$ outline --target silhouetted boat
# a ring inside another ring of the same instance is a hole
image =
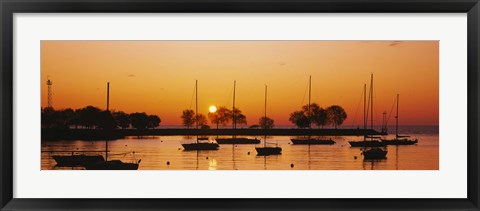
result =
[[[264,146],[262,147],[256,147],[257,155],[263,156],[272,155],[277,155],[281,154],[282,148],[277,146],[273,147],[267,147],[267,137],[265,134],[264,142]],[[265,86],[265,104],[264,115],[264,119],[262,120],[266,121],[267,115],[266,117],[267,93],[267,86]],[[266,122],[264,122],[264,125],[266,131]]]
[[[124,163],[123,161],[119,160],[112,160],[110,161],[106,161],[98,163],[93,164],[89,164],[85,165],[86,170],[138,170],[139,164],[141,160],[140,160],[136,163]]]
[[[268,147],[264,146],[266,147],[256,147],[257,155],[261,156],[274,155],[280,155],[282,151],[282,148],[278,147]]]
[[[183,145],[185,151],[198,150],[218,150],[219,146],[218,144],[209,142],[197,142],[195,143],[190,143],[182,144],[182,147]]]
[[[313,138],[309,136],[310,137],[303,138],[299,138],[291,139],[293,145],[332,145],[336,143],[336,142],[331,139],[327,139]],[[309,129],[311,129],[311,113],[310,109],[311,99],[311,77],[310,75],[309,82],[309,92],[308,111],[309,125]]]
[[[382,142],[383,141],[373,140],[365,140],[363,141],[349,141],[349,143],[351,146],[352,147],[379,147],[386,146],[386,143]]]
[[[57,156],[52,156],[52,157],[56,162],[58,167],[82,167],[88,164],[96,163],[105,161],[103,156],[99,155],[86,155],[82,154],[83,155]]]
[[[200,142],[200,140],[205,140],[205,137],[201,138],[198,137],[198,134],[196,137],[196,142],[182,144],[183,147],[185,151],[200,150],[218,150],[219,146],[217,143],[209,142],[208,143],[208,138],[206,138],[207,142]],[[195,121],[197,131],[198,129],[198,82],[196,79],[195,86],[195,105],[196,109],[195,114]]]
[[[398,135],[398,127],[399,109],[399,94],[397,94],[396,105],[397,103],[397,109],[395,119],[396,117],[396,131],[395,138],[393,139],[381,139],[383,143],[384,143],[387,145],[413,145],[417,143],[418,143],[418,139],[413,139],[415,140],[407,139],[411,136],[402,136]]]
[[[131,163],[127,163],[120,160],[113,160],[109,161],[108,158],[108,140],[105,140],[105,160],[100,162],[85,164],[84,166],[86,170],[137,170],[141,161],[141,159],[137,161],[135,159],[135,161]],[[107,111],[109,111],[109,83],[107,83]]]
[[[319,139],[311,138],[307,138],[305,139],[291,139],[292,143],[298,145],[331,145],[337,143],[331,139]]]
[[[365,160],[371,160],[382,159],[386,159],[386,156],[388,151],[382,149],[377,147],[374,148],[370,149],[368,149],[364,150],[362,154],[363,154]]]
[[[234,81],[233,97],[233,101],[232,120],[232,125],[233,133],[232,138],[217,138],[215,139],[218,144],[259,144],[260,142],[260,140],[256,138],[254,139],[244,138],[240,138],[236,137],[235,133],[236,127],[235,107],[235,97],[236,85],[236,81]]]
[[[364,135],[364,140],[362,141],[348,141],[352,148],[353,147],[377,147],[386,146],[386,144],[380,141],[380,137],[377,137],[367,136],[366,132],[367,130],[367,118],[366,114],[367,110],[366,105],[366,84],[364,84]],[[369,100],[371,110],[371,128],[373,131],[373,73],[371,76],[371,83]],[[367,140],[367,138],[369,138],[372,140]],[[377,140],[374,139],[379,139]]]
[[[138,160],[134,159],[135,161],[130,163],[124,162],[120,160],[108,160],[108,140],[106,140],[105,159],[105,160],[93,163],[89,163],[82,165],[84,166],[86,170],[137,170],[141,161],[141,159],[137,161]]]
[[[255,138],[255,139],[244,138],[240,138],[234,137],[236,138],[217,138],[216,141],[219,144],[256,144],[260,143],[260,140]]]
[[[84,166],[86,170],[137,170],[141,161],[141,159],[130,163],[124,162],[120,160],[113,160],[109,161],[108,158],[108,140],[106,140],[105,159],[105,160],[93,163],[88,163],[83,165],[83,168]]]

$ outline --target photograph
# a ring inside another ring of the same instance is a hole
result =
[[[439,40],[242,40],[181,40],[42,40],[40,44],[41,140],[32,140],[32,144],[41,143],[41,170],[282,170],[286,171],[305,170],[439,170]]]

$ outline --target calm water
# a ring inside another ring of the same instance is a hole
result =
[[[136,137],[128,137],[124,139],[109,141],[109,160],[117,159],[127,162],[134,160],[142,159],[138,170],[255,170],[363,170],[437,170],[439,166],[439,144],[438,127],[402,127],[402,134],[408,134],[419,139],[419,144],[410,146],[388,146],[387,160],[371,161],[364,161],[360,148],[351,148],[347,141],[354,140],[362,140],[364,137],[330,137],[338,143],[334,145],[290,145],[290,136],[267,136],[267,143],[278,144],[282,149],[282,155],[268,156],[256,156],[255,145],[221,145],[218,151],[183,151],[181,144],[195,141],[195,136],[166,136],[144,137],[140,139]],[[79,150],[105,150],[105,141],[57,141],[47,142],[43,141],[41,151]],[[51,157],[51,153],[45,151],[42,155],[42,170],[49,170],[72,169],[55,167],[56,163]],[[263,146],[264,137],[256,137],[261,139],[262,143],[257,146]],[[212,140],[218,136],[209,136]]]

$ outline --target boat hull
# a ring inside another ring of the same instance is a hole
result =
[[[386,154],[387,156],[388,151],[377,148],[373,148],[375,149],[370,149],[363,152],[364,159],[367,160],[373,160],[386,159]]]
[[[73,155],[69,156],[52,156],[52,157],[56,162],[58,167],[73,167],[84,166],[88,164],[103,162],[105,161],[103,156],[99,155]]]
[[[112,160],[114,161],[109,161],[92,164],[85,165],[85,169],[88,170],[136,170],[138,169],[139,165],[138,163],[123,163],[122,161],[116,160]]]
[[[373,141],[349,141],[349,143],[351,146],[352,147],[379,147],[386,146],[386,143],[380,141],[376,141],[377,140]]]
[[[215,141],[219,144],[259,144],[261,140],[257,139],[239,138],[219,138]]]
[[[292,143],[292,144],[297,145],[332,145],[336,143],[336,142],[330,139],[323,140],[321,139],[291,139]]]
[[[282,151],[282,148],[278,147],[256,147],[257,155],[263,156],[270,155],[280,155]]]
[[[391,140],[382,139],[382,142],[386,144],[387,145],[413,145],[418,143],[418,140],[399,139],[395,139]]]
[[[183,145],[185,151],[202,150],[218,150],[219,146],[218,144],[214,143],[190,143],[186,144],[182,144],[182,147]]]

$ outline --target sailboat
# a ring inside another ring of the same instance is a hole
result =
[[[141,159],[137,161],[137,160],[131,163],[127,163],[120,160],[113,160],[109,161],[108,158],[108,140],[105,140],[105,160],[103,160],[103,158],[98,162],[94,162],[83,164],[86,170],[137,170],[141,161]],[[109,111],[109,83],[107,83],[107,111]],[[133,154],[134,156],[134,151]]]
[[[260,140],[256,138],[254,139],[244,138],[240,138],[236,137],[235,133],[236,127],[236,117],[235,110],[236,112],[235,105],[235,95],[236,81],[234,81],[233,98],[232,120],[232,125],[233,133],[232,138],[216,138],[217,143],[220,144],[259,144],[260,142]]]
[[[105,161],[93,163],[85,164],[84,166],[86,170],[137,170],[142,159],[136,160],[133,162],[124,162],[120,160],[108,160],[108,140],[106,140],[105,157]]]
[[[418,139],[411,140],[407,138],[411,137],[409,136],[400,136],[398,133],[398,127],[399,109],[399,94],[397,94],[396,105],[397,103],[396,117],[395,115],[396,121],[396,128],[395,126],[396,134],[394,139],[387,140],[389,139],[382,139],[382,142],[388,145],[412,145],[418,143]]]
[[[387,156],[388,151],[380,148],[378,147],[373,147],[375,148],[368,149],[364,149],[364,151],[362,153],[364,157],[364,160],[371,160],[386,159],[386,154]]]
[[[85,165],[93,163],[103,162],[105,161],[103,156],[101,155],[96,155],[74,154],[76,152],[81,152],[79,151],[67,151],[72,153],[72,154],[67,156],[63,155],[55,155],[51,157],[57,162],[56,166],[59,167],[81,167]],[[85,152],[96,152],[94,151],[82,151]]]
[[[291,139],[292,143],[296,145],[329,145],[336,144],[334,143],[336,142],[331,139],[327,139],[311,138],[310,136],[307,138],[295,138]],[[311,112],[310,108],[311,100],[311,77],[310,75],[309,82],[309,93],[308,110],[309,126],[309,130],[311,130]]]
[[[367,121],[366,110],[367,112],[366,103],[366,84],[364,84],[364,130],[365,132],[363,141],[348,141],[352,148],[353,147],[374,147],[385,146],[386,144],[378,140],[373,140],[375,139],[379,139],[379,137],[367,136],[366,133],[367,128],[366,127]],[[371,76],[371,82],[369,99],[371,111],[371,129],[373,129],[373,73]],[[368,141],[367,138],[371,138]]]
[[[196,138],[196,142],[192,143],[186,143],[181,145],[183,146],[185,151],[198,150],[218,150],[219,146],[217,143],[208,142],[200,142],[200,141],[205,139],[200,139],[197,134]],[[196,130],[198,130],[198,82],[196,79],[195,84],[195,95],[196,101],[195,105],[196,107],[195,116]]]
[[[273,147],[267,147],[267,137],[265,132],[264,145],[263,147],[256,147],[257,155],[263,156],[270,155],[277,155],[281,154],[282,148],[277,146]],[[264,120],[266,120],[267,115],[266,117],[267,99],[267,86],[265,86],[265,105],[264,116]]]

